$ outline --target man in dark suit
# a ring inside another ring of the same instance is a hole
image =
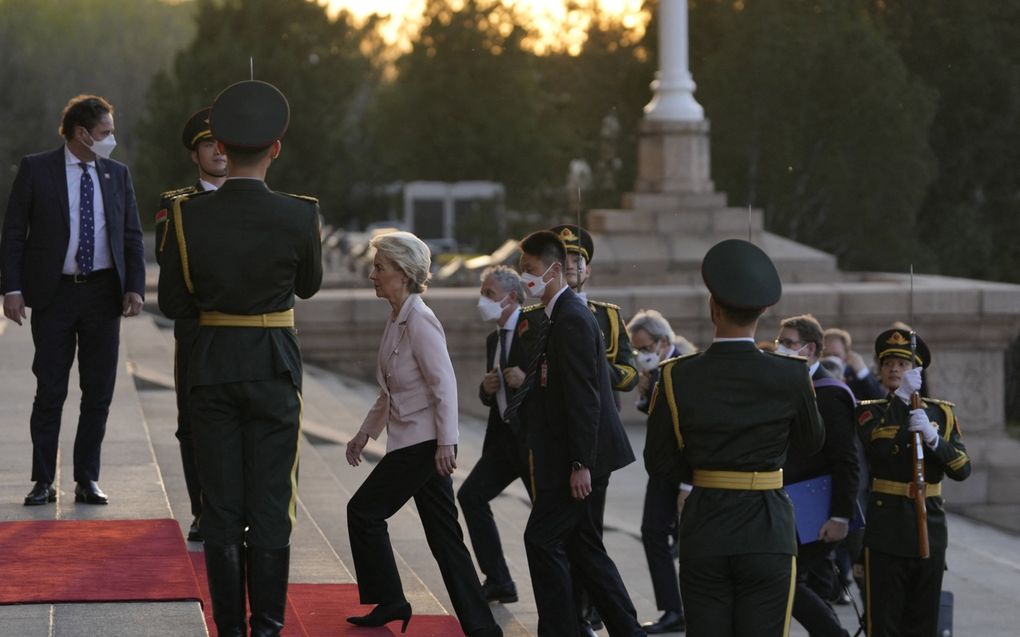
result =
[[[226,156],[212,137],[208,121],[211,108],[206,107],[193,114],[186,123],[182,132],[182,142],[190,152],[191,158],[198,168],[198,180],[196,184],[163,193],[155,221],[157,242],[156,261],[161,263],[169,227],[167,220],[174,199],[181,196],[216,190],[226,181]],[[198,330],[198,323],[196,318],[182,318],[174,321],[175,352],[174,365],[174,377],[178,411],[176,436],[179,442],[182,464],[193,517],[187,537],[188,541],[202,541],[199,523],[201,512],[201,492],[195,460],[190,417],[188,413],[188,395],[186,384],[191,348]]]
[[[606,489],[611,472],[633,462],[634,456],[616,410],[602,336],[593,314],[565,283],[566,249],[557,234],[542,230],[526,237],[520,244],[522,279],[529,294],[542,299],[549,320],[537,341],[524,383],[507,406],[509,415],[520,408],[528,459],[528,477],[533,504],[524,537],[539,616],[538,631],[539,637],[572,637],[581,631],[574,607],[570,567],[575,567],[581,574],[611,636],[645,635],[637,622],[635,610],[615,564],[607,554],[596,525],[591,500],[593,492]]]
[[[221,637],[246,635],[245,590],[247,584],[252,636],[278,636],[283,626],[288,577],[290,538],[295,515],[301,399],[302,362],[293,316],[294,297],[310,298],[321,286],[322,270],[317,201],[273,192],[265,185],[266,172],[281,152],[281,140],[289,121],[289,104],[275,86],[248,80],[228,87],[215,99],[210,119],[212,135],[226,150],[230,177],[218,191],[175,199],[159,279],[159,307],[169,318],[197,318],[199,326],[190,354],[187,388],[203,505],[200,528],[205,540],[205,555],[214,619]]]
[[[687,634],[693,637],[741,637],[782,635],[788,629],[795,571],[796,537],[792,504],[782,488],[782,469],[790,442],[811,455],[821,448],[825,436],[807,369],[802,360],[760,351],[753,340],[758,320],[765,309],[780,300],[782,283],[772,262],[761,249],[743,240],[725,240],[710,248],[702,263],[702,276],[710,293],[709,306],[717,336],[705,352],[664,362],[650,409],[645,458],[650,475],[657,475],[694,488],[683,503],[678,536],[680,584],[686,611]]]
[[[21,325],[28,307],[32,308],[31,326],[35,351],[32,369],[38,381],[30,423],[33,446],[32,480],[36,483],[23,502],[27,505],[42,505],[56,500],[55,476],[61,413],[67,393],[70,368],[77,352],[82,400],[74,447],[75,502],[104,505],[109,501],[98,485],[102,442],[116,378],[121,316],[135,316],[142,308],[145,280],[142,234],[131,178],[126,166],[108,158],[115,145],[113,107],[104,98],[79,94],[65,106],[60,131],[66,141],[59,149],[23,157],[11,190],[0,245],[0,292],[4,293],[4,316]]]
[[[482,589],[487,600],[509,603],[518,601],[517,592],[503,554],[500,538],[489,503],[516,479],[523,479],[524,473],[521,452],[522,445],[504,416],[508,400],[516,390],[508,384],[504,375],[507,370],[526,367],[528,362],[524,341],[529,337],[527,324],[521,321],[520,301],[525,294],[518,273],[505,266],[493,266],[483,271],[478,308],[483,320],[496,322],[497,328],[488,335],[486,341],[486,372],[479,387],[479,399],[490,408],[482,454],[457,493],[479,567],[486,577]]]
[[[820,452],[810,455],[802,453],[798,447],[790,447],[784,467],[784,486],[826,475],[831,475],[831,492],[828,504],[829,518],[814,537],[798,537],[797,581],[792,616],[813,635],[820,637],[848,637],[837,616],[825,600],[832,598],[837,585],[834,575],[833,546],[847,537],[850,519],[855,515],[860,471],[854,423],[855,398],[850,389],[842,380],[829,376],[818,362],[823,343],[822,327],[811,314],[783,318],[775,344],[777,353],[801,357],[807,365],[815,388],[817,405],[825,427],[825,442]]]

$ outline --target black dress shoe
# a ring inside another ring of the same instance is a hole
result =
[[[189,531],[187,537],[187,541],[192,542],[203,542],[203,537],[199,526],[199,522],[197,518],[195,518],[189,527]]]
[[[348,617],[347,621],[354,625],[364,627],[377,627],[382,626],[389,622],[398,620],[402,621],[401,633],[405,633],[412,614],[412,609],[410,604],[405,601],[377,605],[370,613],[364,616],[358,616]]]
[[[654,622],[647,622],[641,625],[647,634],[658,634],[685,631],[686,625],[683,613],[677,610],[666,610],[660,618],[660,619]]]
[[[75,502],[96,505],[104,505],[108,504],[108,499],[105,493],[99,487],[98,483],[94,481],[89,481],[85,482],[77,482],[75,489]]]
[[[504,604],[518,602],[518,595],[514,581],[504,583],[497,583],[487,579],[482,586],[482,593],[488,602],[497,601]]]
[[[28,495],[24,498],[24,505],[29,506],[41,505],[55,502],[56,498],[56,490],[52,488],[51,483],[39,481],[34,486]]]
[[[599,637],[598,634],[590,623],[585,621],[581,623],[580,628],[580,637]]]

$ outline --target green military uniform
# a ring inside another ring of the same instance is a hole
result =
[[[179,442],[184,477],[194,520],[187,536],[189,541],[202,541],[199,523],[201,515],[201,491],[194,454],[194,448],[188,403],[188,392],[185,385],[191,347],[198,330],[198,321],[194,318],[182,318],[174,321],[175,352],[174,359],[174,378],[178,412],[176,436]],[[161,267],[169,228],[168,219],[175,198],[201,193],[205,190],[200,183],[162,193],[155,220],[156,258]],[[192,115],[182,130],[182,142],[188,150],[194,151],[198,143],[211,137],[208,122],[210,108],[204,108]]]
[[[650,475],[672,482],[694,484],[682,510],[678,533],[680,583],[689,637],[775,636],[788,633],[794,586],[797,543],[792,504],[782,487],[782,471],[789,443],[809,455],[819,450],[825,438],[808,370],[802,359],[762,352],[750,337],[718,339],[703,352],[664,361],[650,403],[644,461]],[[748,242],[732,240],[715,245],[705,257],[702,274],[716,304],[737,310],[758,311],[777,302],[781,293],[779,277],[767,255]]]
[[[301,410],[302,361],[293,319],[294,297],[308,298],[318,291],[322,277],[318,208],[316,200],[273,192],[260,178],[229,179],[218,191],[176,198],[169,218],[159,283],[159,308],[170,318],[197,318],[199,323],[185,385],[188,390],[204,507],[201,521],[214,617],[221,634],[245,634],[244,588],[247,581],[253,635],[278,635],[283,623],[290,538],[296,514],[298,447]],[[268,83],[252,81],[235,84],[220,94],[213,106],[211,125],[213,135],[227,147],[228,160],[233,148],[266,149],[284,135],[290,110],[283,95]]]
[[[866,596],[869,637],[900,635],[935,636],[947,542],[947,528],[941,488],[944,477],[963,481],[972,470],[952,403],[928,398],[923,399],[922,406],[930,422],[937,426],[938,436],[935,446],[924,445],[924,473],[927,493],[926,504],[930,558],[919,558],[916,511],[912,494],[913,464],[913,433],[908,430],[910,407],[899,397],[891,394],[887,399],[862,401],[856,410],[858,433],[864,447],[872,481],[866,518],[865,545]],[[876,351],[881,361],[890,355],[909,359],[909,332],[902,330],[887,330],[876,340]],[[915,363],[927,367],[931,359],[919,338]]]

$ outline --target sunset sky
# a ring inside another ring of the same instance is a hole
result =
[[[532,16],[541,33],[536,49],[567,47],[575,51],[583,40],[583,33],[587,25],[569,21],[566,0],[504,0],[504,4],[512,5]],[[413,32],[417,16],[421,15],[426,0],[319,0],[333,12],[346,9],[359,18],[363,18],[373,13],[388,14],[394,18],[384,29],[384,35],[389,42],[400,45],[403,38],[401,34],[406,30]],[[640,16],[641,0],[574,0],[575,5],[590,6],[597,1],[605,12],[622,16],[626,27],[642,29],[644,22]]]

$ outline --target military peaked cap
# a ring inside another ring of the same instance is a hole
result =
[[[748,241],[736,239],[720,241],[709,250],[702,261],[702,276],[707,287],[717,302],[726,307],[739,310],[761,309],[774,305],[781,298],[782,286],[779,275],[772,261],[764,251]]]
[[[285,96],[274,86],[263,81],[249,80],[236,83],[223,90],[214,101],[210,118],[210,125],[213,137],[228,147],[256,150],[265,148],[283,137],[289,124],[289,105]]]
[[[580,254],[589,265],[593,261],[594,247],[592,237],[588,231],[575,224],[561,224],[548,229],[557,235],[563,242],[568,253],[572,252]]]
[[[192,115],[186,123],[182,132],[182,141],[185,147],[190,150],[194,150],[199,142],[212,137],[209,124],[209,120],[211,109],[210,107],[205,107]]]
[[[910,339],[911,332],[904,329],[895,328],[884,331],[875,340],[875,352],[879,362],[889,357],[901,358],[910,361],[916,366],[927,368],[931,362],[930,350],[923,340],[915,332],[916,346],[913,358],[911,354]]]

